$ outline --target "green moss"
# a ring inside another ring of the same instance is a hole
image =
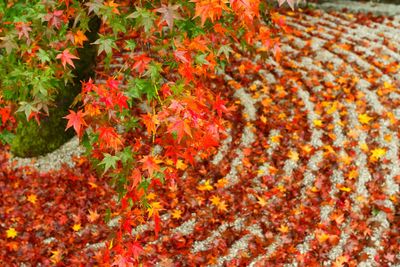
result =
[[[34,120],[26,121],[26,118],[20,118],[16,132],[16,134],[11,144],[11,151],[15,156],[24,157],[31,157],[45,154],[53,151],[58,148],[72,137],[75,133],[71,130],[65,131],[65,121],[61,120],[62,116],[66,116],[64,110],[55,109],[50,111],[50,116],[42,119],[40,127]]]
[[[42,155],[54,151],[71,138],[74,134],[73,130],[65,131],[67,120],[63,118],[69,113],[68,110],[81,89],[81,85],[80,81],[85,80],[94,75],[94,69],[97,51],[96,47],[89,44],[96,40],[100,22],[99,18],[95,18],[90,21],[89,27],[91,31],[88,35],[88,41],[83,48],[78,49],[80,60],[76,62],[76,69],[72,72],[76,76],[73,83],[68,85],[61,89],[56,99],[56,107],[49,110],[50,116],[42,118],[40,126],[33,120],[27,121],[24,114],[17,114],[18,125],[16,130],[16,134],[11,144],[11,152],[15,155],[21,157],[32,157]]]

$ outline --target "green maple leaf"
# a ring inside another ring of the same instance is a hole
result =
[[[99,45],[98,51],[98,55],[100,55],[103,51],[108,55],[112,54],[112,50],[113,48],[118,50],[118,48],[115,43],[115,38],[108,36],[106,36],[99,34],[100,38],[98,39],[94,42],[91,44],[95,44]]]
[[[134,18],[135,20],[136,25],[139,27],[143,26],[146,33],[150,31],[154,24],[154,21],[156,17],[153,12],[144,8],[137,8],[137,10],[131,14],[127,16],[128,20],[130,18]]]
[[[102,161],[98,164],[100,165],[104,165],[104,172],[103,174],[107,172],[110,167],[112,167],[114,169],[116,168],[116,164],[119,159],[119,157],[111,155],[107,153],[103,153],[104,157]]]

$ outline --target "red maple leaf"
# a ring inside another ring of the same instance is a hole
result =
[[[82,126],[87,126],[87,125],[83,118],[84,117],[84,113],[80,110],[77,112],[72,111],[74,110],[69,110],[70,114],[62,118],[68,119],[68,123],[66,129],[66,130],[70,128],[72,126],[80,138],[81,134],[82,136],[82,130],[83,130]]]
[[[155,233],[156,238],[158,238],[158,234],[160,230],[160,222],[161,222],[158,212],[155,212],[153,218],[154,218],[154,222],[155,228],[154,227]]]
[[[158,164],[160,161],[155,158],[156,157],[150,156],[145,156],[139,161],[143,164],[142,169],[148,171],[150,176],[152,176],[154,172],[160,170],[160,166]]]
[[[58,54],[56,58],[59,59],[61,59],[62,64],[65,70],[65,67],[67,63],[73,67],[74,69],[75,67],[73,63],[72,59],[80,59],[69,52],[69,49],[65,49],[62,53]]]
[[[220,97],[220,95],[217,95],[217,96],[214,103],[213,104],[213,109],[216,110],[220,118],[222,116],[222,112],[226,112],[228,111],[225,105],[226,101],[222,100]]]
[[[134,257],[136,260],[144,251],[141,245],[138,241],[134,241],[130,247],[129,245],[129,249],[128,253]]]
[[[114,150],[118,150],[118,147],[122,145],[122,142],[118,135],[113,127],[107,127],[103,126],[98,129],[99,134],[100,148],[100,149],[107,148],[113,148]]]
[[[176,60],[179,60],[183,63],[187,64],[189,63],[191,59],[190,60],[190,55],[188,55],[188,51],[184,50],[175,50],[174,52],[174,56]]]
[[[11,116],[11,109],[8,107],[2,107],[4,108],[0,108],[0,115],[3,126],[8,120]]]
[[[147,67],[149,63],[151,60],[152,59],[146,56],[148,55],[144,54],[140,54],[142,55],[135,56],[133,59],[136,61],[132,68],[136,69],[141,75]]]
[[[191,137],[192,137],[190,127],[186,120],[178,119],[175,118],[172,124],[170,126],[169,124],[168,131],[169,133],[176,132],[177,134],[178,139],[178,143],[180,143],[182,139],[185,134]]]
[[[61,25],[62,17],[63,10],[55,10],[54,12],[50,13],[47,14],[44,18],[45,21],[48,21],[48,26],[52,27],[53,26],[58,29],[59,29]]]

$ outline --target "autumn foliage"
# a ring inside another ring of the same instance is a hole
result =
[[[39,123],[46,115],[63,83],[72,81],[71,71],[82,56],[76,51],[87,42],[88,21],[96,15],[102,22],[97,40],[91,44],[97,46],[99,62],[103,64],[97,68],[96,77],[82,82],[82,90],[66,117],[68,128],[73,128],[85,147],[93,168],[98,171],[98,175],[107,177],[118,194],[120,205],[114,215],[121,216],[121,223],[117,232],[107,244],[102,261],[116,260],[119,266],[139,262],[139,256],[145,252],[138,241],[125,241],[132,228],[150,219],[154,222],[156,237],[160,229],[160,212],[163,208],[151,192],[161,187],[172,186],[179,182],[184,170],[215,154],[217,146],[226,135],[226,120],[236,109],[228,106],[221,76],[232,62],[232,55],[241,50],[255,51],[254,45],[261,45],[261,51],[278,60],[281,56],[277,33],[290,31],[281,15],[275,12],[267,1],[205,1],[201,0],[185,1],[176,1],[172,4],[167,1],[82,1],[71,0],[50,2],[32,1],[25,6],[21,1],[10,2],[3,10],[9,9],[1,19],[0,42],[2,64],[9,65],[0,74],[4,79],[2,83],[1,118],[4,131],[1,136],[5,141],[12,130],[13,112],[23,112],[28,120],[34,118]],[[226,209],[225,202],[214,196],[212,203],[222,211]],[[13,238],[17,235],[18,229],[8,228],[6,237]],[[54,264],[61,252],[52,250]],[[81,223],[78,219],[72,229],[78,232]],[[30,194],[28,201],[35,205],[37,198]],[[292,8],[295,1],[287,1]],[[19,20],[18,11],[23,13]],[[60,227],[67,222],[60,222]]]

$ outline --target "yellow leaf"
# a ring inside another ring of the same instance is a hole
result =
[[[37,200],[37,196],[34,194],[32,194],[27,197],[27,201],[33,203],[31,204],[35,204]]]
[[[282,138],[282,135],[276,135],[274,136],[273,136],[269,139],[271,139],[271,142],[275,143],[279,143],[280,142],[280,138]]]
[[[259,196],[256,196],[258,200],[258,202],[257,203],[262,207],[266,206],[267,204],[266,200],[263,198]]]
[[[381,148],[375,148],[377,149],[373,149],[371,152],[370,160],[372,161],[376,161],[381,158],[386,154],[386,150]]]
[[[319,127],[321,127],[323,124],[321,120],[315,119],[313,122],[314,126]]]
[[[257,89],[257,85],[253,83],[249,88],[251,91],[255,91]]]
[[[239,72],[242,76],[245,72],[246,68],[243,64],[241,64],[238,69],[239,69]]]
[[[350,179],[356,179],[358,176],[358,171],[357,170],[353,170],[349,172],[348,177]]]
[[[6,229],[6,234],[7,238],[15,238],[18,234],[18,233],[15,229],[15,228],[10,227],[7,231]]]
[[[75,232],[79,231],[81,228],[81,224],[74,224],[72,228]]]
[[[369,148],[367,144],[365,143],[363,143],[359,145],[361,149],[361,151],[362,149],[364,153],[365,151],[365,153],[369,151]]]
[[[213,186],[209,184],[211,183],[210,182],[209,180],[205,180],[207,181],[203,184],[198,186],[197,189],[201,191],[209,191],[213,190]]]
[[[219,211],[223,211],[226,212],[227,210],[227,206],[225,202],[226,201],[221,201],[218,205],[218,209]]]
[[[265,125],[267,121],[267,119],[263,114],[262,116],[261,114],[260,119]]]
[[[158,213],[158,211],[162,209],[162,204],[161,206],[160,202],[150,202],[149,207],[148,206],[147,211],[150,218],[153,214]]]
[[[176,167],[178,170],[182,170],[182,171],[186,170],[187,166],[182,160],[178,159],[178,161],[176,163]]]
[[[88,183],[92,190],[93,189],[98,187],[98,185],[92,182],[88,182]]]
[[[296,162],[299,160],[299,156],[298,152],[294,151],[289,151],[288,155],[290,159]]]
[[[370,120],[374,119],[366,114],[360,114],[358,117],[358,118],[360,122],[360,123],[365,124],[369,124]]]
[[[311,189],[311,191],[314,193],[316,193],[320,190],[316,187],[314,185]]]
[[[56,264],[61,261],[61,258],[62,254],[60,250],[58,249],[50,252],[53,254],[51,255],[50,259],[53,264]]]
[[[284,192],[286,192],[286,188],[282,185],[278,185],[277,188],[279,191],[283,193]]]
[[[98,214],[96,210],[95,211],[89,210],[89,215],[87,217],[89,221],[89,222],[93,222],[97,220],[98,219],[100,215]]]
[[[310,153],[312,151],[312,147],[309,145],[304,145],[303,147],[302,145],[302,150],[307,153]]]
[[[319,242],[319,243],[323,243],[327,240],[329,239],[329,235],[323,232],[318,232],[317,234],[316,232],[316,237]]]
[[[278,229],[281,233],[286,234],[284,233],[288,233],[289,229],[287,226],[282,224]]]
[[[217,207],[220,203],[220,198],[217,196],[212,196],[210,199],[211,203],[215,206]]]
[[[155,199],[156,197],[156,193],[155,195],[152,191],[151,193],[149,193],[146,197],[147,200],[151,200],[150,201]]]
[[[346,192],[350,192],[351,190],[351,188],[342,186],[343,187],[339,187],[339,190]]]
[[[171,213],[172,217],[172,218],[176,219],[180,219],[182,214],[182,211],[180,210],[176,210],[178,209],[175,210]]]

